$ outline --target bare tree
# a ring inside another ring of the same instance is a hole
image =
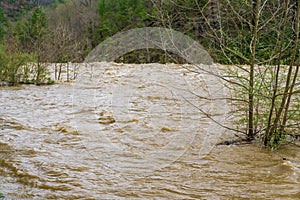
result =
[[[215,59],[231,65],[228,72],[223,75],[218,77],[227,83],[226,85],[234,92],[235,96],[232,100],[236,102],[238,115],[241,120],[246,126],[245,132],[247,140],[252,140],[256,137],[258,133],[262,133],[265,145],[271,147],[278,146],[284,139],[288,133],[285,128],[290,127],[291,113],[292,99],[298,92],[298,84],[297,80],[299,69],[299,1],[294,1],[286,0],[282,3],[268,0],[264,1],[257,0],[237,1],[222,0],[216,1],[186,1],[185,5],[178,1],[171,1],[153,0],[154,7],[157,11],[161,24],[169,28],[182,29],[181,24],[188,24],[191,20],[191,16],[196,16],[199,22],[195,24],[197,37],[201,43],[215,43],[213,51],[218,55]],[[282,64],[288,64],[288,69]],[[191,12],[186,15],[186,11]],[[173,11],[177,9],[178,13]]]

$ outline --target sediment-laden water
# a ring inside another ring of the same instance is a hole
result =
[[[161,199],[300,199],[300,154],[299,147],[287,146],[276,152],[270,152],[255,144],[235,146],[214,146],[219,141],[232,137],[230,133],[211,121],[205,113],[209,113],[218,122],[230,125],[229,107],[227,101],[219,97],[228,95],[221,82],[201,71],[195,73],[188,70],[191,66],[149,64],[145,65],[125,65],[110,63],[96,63],[80,68],[76,81],[46,86],[34,86],[6,87],[0,88],[0,191],[9,199]]]

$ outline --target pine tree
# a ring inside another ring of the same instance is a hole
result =
[[[32,15],[32,16],[29,22],[29,30],[30,36],[33,41],[35,41],[41,38],[44,34],[47,27],[47,17],[45,13],[41,8],[42,7],[36,7],[33,12]]]
[[[112,35],[120,31],[133,28],[141,27],[145,25],[144,23],[147,18],[147,13],[145,5],[145,1],[135,0],[116,0],[112,1],[108,0],[100,0],[98,3],[98,10],[101,26],[99,31],[104,38]]]
[[[0,7],[0,43],[2,42],[6,33],[6,29],[9,23],[7,18],[5,14],[4,13],[3,8]]]

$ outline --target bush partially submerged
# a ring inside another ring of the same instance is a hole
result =
[[[5,198],[4,194],[0,192],[0,200],[5,199]]]
[[[48,84],[53,83],[48,76],[48,72],[46,68],[43,64],[39,63],[36,64],[36,60],[35,56],[29,54],[23,53],[14,53],[6,52],[4,47],[0,47],[0,85],[7,85],[14,86],[20,84],[37,84],[35,85]]]

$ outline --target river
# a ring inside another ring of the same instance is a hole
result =
[[[189,65],[158,64],[136,65],[109,63],[93,63],[95,64],[80,67],[76,81],[67,82],[46,86],[23,85],[16,87],[0,87],[1,102],[0,113],[0,191],[9,199],[300,199],[300,154],[299,147],[291,145],[272,152],[261,147],[259,143],[245,145],[215,146],[217,142],[233,138],[231,133],[210,120],[205,113],[209,113],[217,123],[230,124],[230,103],[223,99],[213,100],[228,94],[221,84],[208,74],[200,72],[196,73],[189,70]]]

